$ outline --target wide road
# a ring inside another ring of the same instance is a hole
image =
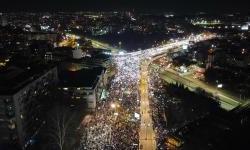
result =
[[[148,71],[148,67],[149,63],[147,62],[142,62],[141,68],[140,85],[140,93],[141,101],[140,108],[141,120],[139,136],[140,137],[139,141],[140,145],[140,149],[145,150],[154,150],[156,149],[155,132],[153,128],[153,124],[151,116],[152,116],[151,113],[149,104],[149,100],[148,89],[149,85],[148,80],[149,80]]]
[[[183,76],[180,75],[175,71],[171,69],[166,69],[168,70],[161,71],[161,78],[169,82],[169,79],[171,79],[176,82],[180,83],[192,89],[200,88],[206,91],[207,92],[215,95],[218,96],[221,102],[221,106],[226,109],[229,110],[230,110],[242,104],[242,102],[239,98],[235,97],[216,88],[201,81]]]
[[[92,45],[94,48],[98,48],[102,49],[111,50],[112,53],[116,53],[122,50],[118,48],[116,48],[114,47],[109,45],[109,44],[103,42],[88,38],[84,38],[87,40],[90,40],[92,44]]]

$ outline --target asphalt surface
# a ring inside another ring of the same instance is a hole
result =
[[[161,78],[169,82],[169,79],[171,79],[176,82],[180,83],[192,89],[200,88],[204,90],[209,93],[213,94],[219,97],[221,104],[222,107],[227,110],[230,110],[242,104],[242,101],[236,97],[234,97],[234,96],[219,90],[218,88],[214,87],[196,79],[195,79],[188,77],[179,75],[177,72],[171,69],[166,70],[162,71],[161,72]]]
[[[149,80],[148,71],[148,64],[144,64],[142,65],[141,66],[141,70],[140,87],[140,91],[141,101],[140,108],[141,120],[139,136],[140,137],[139,141],[140,145],[140,149],[145,150],[154,150],[156,149],[155,132],[153,128],[152,116],[150,111],[149,100],[148,89],[149,85],[148,80]]]

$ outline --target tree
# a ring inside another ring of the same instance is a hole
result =
[[[49,112],[48,127],[48,136],[50,140],[50,144],[55,145],[57,146],[59,150],[61,150],[65,149],[65,146],[66,136],[69,130],[69,127],[72,121],[73,117],[74,113],[73,115],[65,106],[57,106]]]

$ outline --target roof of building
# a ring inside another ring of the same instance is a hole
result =
[[[43,65],[36,65],[36,66],[25,68],[27,69],[24,69],[13,66],[8,67],[1,70],[0,71],[0,94],[3,95],[9,95],[14,94],[19,91],[19,90],[33,81],[39,78],[39,77],[50,69],[51,69],[51,66]]]
[[[104,69],[103,67],[97,67],[93,68],[83,68],[79,70],[72,71],[68,70],[64,70],[60,71],[59,75],[59,79],[60,81],[59,85],[63,87],[85,87],[94,89],[97,83],[98,83],[99,77],[102,73]]]

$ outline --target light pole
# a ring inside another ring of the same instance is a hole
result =
[[[113,122],[113,110],[117,110],[116,109],[119,105],[114,104],[116,103],[111,103],[110,108],[111,106],[112,111],[111,109],[111,118],[112,120],[111,121]],[[109,142],[111,146],[112,143],[112,130],[111,128],[110,135],[110,141]],[[111,125],[111,127],[112,127],[112,126]]]

